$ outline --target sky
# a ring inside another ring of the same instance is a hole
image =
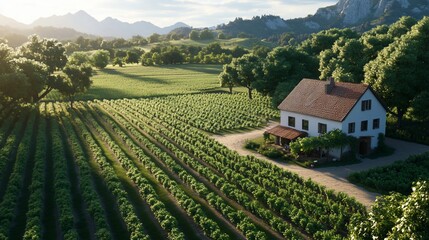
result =
[[[318,8],[335,4],[339,0],[222,0],[140,0],[0,0],[0,14],[14,19],[23,23],[30,23],[40,17],[48,17],[54,15],[63,15],[69,13],[74,13],[80,10],[85,11],[100,21],[107,17],[111,17],[131,23],[137,21],[148,21],[154,24],[162,27],[171,25],[177,22],[183,22],[193,27],[209,27],[232,21],[237,17],[241,17],[247,19],[256,16],[271,14],[279,16],[285,19],[304,17],[310,14],[314,14]]]

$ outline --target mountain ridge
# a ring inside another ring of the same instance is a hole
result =
[[[73,29],[74,31],[82,33],[82,35],[90,35],[111,38],[130,38],[136,35],[147,37],[155,33],[160,34],[166,34],[177,28],[184,27],[189,27],[188,25],[182,22],[178,22],[170,26],[164,27],[160,27],[150,22],[144,21],[137,21],[133,23],[128,23],[112,17],[107,17],[103,20],[99,21],[83,10],[81,10],[74,13],[69,13],[62,15],[53,15],[49,17],[43,17],[36,19],[32,24],[24,24],[6,16],[0,15],[0,26],[7,28],[14,28],[21,32],[25,29],[27,33],[32,29],[34,30],[41,27],[44,28],[67,29]]]
[[[132,23],[125,22],[112,17],[107,17],[103,20],[99,21],[83,10],[74,13],[70,13],[63,15],[40,18],[34,21],[30,26],[59,27],[63,27],[75,29],[77,31],[89,34],[105,37],[110,37],[131,38],[132,36],[139,35],[147,37],[154,33],[161,34],[166,34],[172,30],[179,27],[190,27],[186,24],[179,22],[167,27],[160,27],[150,22],[144,21],[139,21]]]
[[[354,28],[359,31],[364,31],[381,24],[391,24],[403,16],[410,16],[417,19],[421,19],[424,15],[429,15],[429,0],[339,0],[336,4],[318,9],[315,14],[302,18],[290,19],[286,20],[278,16],[268,15],[254,17],[249,20],[245,20],[238,18],[226,24],[219,25],[217,28],[232,36],[235,36],[242,32],[255,37],[259,37],[263,38],[282,33],[287,32],[298,34],[308,34],[331,28],[345,28],[347,27]],[[273,29],[273,23],[275,23],[275,27]]]

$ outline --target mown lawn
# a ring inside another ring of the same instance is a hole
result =
[[[219,83],[218,76],[222,69],[222,65],[211,65],[189,64],[160,66],[147,67],[135,64],[137,65],[127,65],[123,68],[110,66],[102,70],[95,70],[92,78],[93,84],[87,92],[77,97],[80,100],[103,99],[137,98],[144,97],[152,97],[183,94],[227,91],[227,88],[220,88]],[[58,100],[62,98],[58,92],[52,92],[47,99],[50,100]],[[236,88],[235,90],[242,92],[244,89]]]

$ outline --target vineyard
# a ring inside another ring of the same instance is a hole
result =
[[[161,98],[145,99],[98,100],[76,103],[72,110],[67,103],[41,103],[37,109],[27,109],[18,116],[10,116],[0,124],[0,239],[223,239],[345,239],[348,233],[347,227],[352,215],[366,211],[363,206],[344,194],[336,193],[308,180],[253,157],[243,157],[210,138],[207,133],[262,126],[267,120],[278,117],[278,111],[269,108],[269,99],[258,95],[252,100],[248,100],[244,94],[197,94]]]

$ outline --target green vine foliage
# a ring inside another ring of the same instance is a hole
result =
[[[291,154],[297,158],[301,153],[309,153],[316,150],[321,149],[327,149],[327,150],[335,148],[343,148],[347,146],[350,146],[351,151],[354,152],[356,151],[356,138],[348,135],[344,133],[339,129],[335,129],[319,136],[313,137],[300,138],[295,141],[290,143]]]

